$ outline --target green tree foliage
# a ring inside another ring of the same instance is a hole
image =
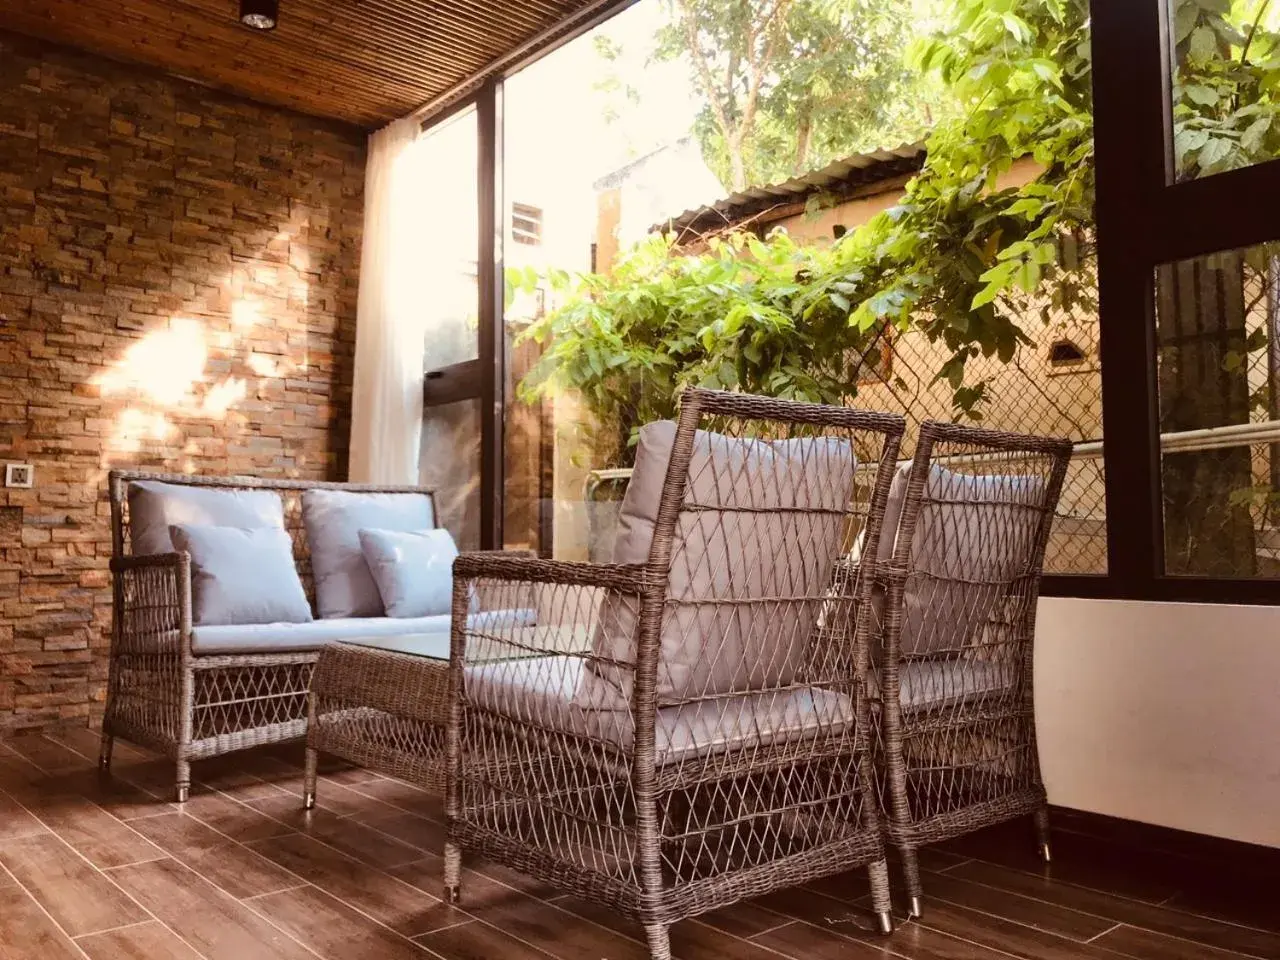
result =
[[[911,3],[896,0],[668,0],[671,21],[660,33],[657,57],[688,59],[692,84],[704,104],[696,125],[707,164],[731,190],[784,180],[884,139],[898,142],[918,138],[928,126],[930,98],[907,95],[913,76],[901,58],[911,30]]]
[[[586,401],[600,427],[625,438],[640,424],[673,415],[676,391],[688,384],[748,391],[786,398],[836,403],[856,390],[860,358],[831,346],[849,342],[848,303],[841,305],[839,291],[828,291],[819,278],[832,278],[832,249],[800,245],[782,232],[765,242],[745,232],[712,239],[702,254],[681,254],[670,237],[652,236],[623,253],[608,276],[551,271],[542,276],[532,269],[507,271],[508,301],[543,284],[563,305],[532,324],[523,335],[547,344],[545,352],[521,385],[522,399],[533,400],[549,391],[572,389]]]
[[[1176,72],[1174,92],[1175,158],[1179,178],[1188,179],[1235,169],[1280,156],[1280,90],[1280,5],[1266,0],[1178,0],[1174,24]]]
[[[909,184],[902,201],[824,250],[801,247],[781,232],[762,242],[742,235],[714,241],[704,254],[687,254],[654,237],[624,257],[610,276],[557,277],[554,284],[563,303],[525,333],[550,347],[524,385],[527,397],[561,386],[581,390],[599,416],[634,423],[670,414],[672,388],[691,381],[812,400],[846,398],[856,394],[859,366],[887,327],[918,330],[950,351],[937,377],[951,383],[958,412],[979,418],[987,384],[966,380],[966,362],[978,355],[1010,360],[1042,308],[1091,297],[1094,184],[1091,70],[1087,0],[953,0],[948,21],[911,50],[911,67],[938,78],[961,108],[929,134],[927,164]],[[1273,98],[1280,81],[1279,37],[1269,25],[1267,0],[1176,0],[1177,69],[1174,118],[1180,168],[1188,177],[1274,157],[1280,145]],[[1017,162],[1034,164],[1039,174],[1006,186]],[[537,277],[514,278],[527,287]]]

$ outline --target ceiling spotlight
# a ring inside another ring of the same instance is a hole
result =
[[[277,26],[279,9],[279,0],[240,0],[240,21],[243,25],[258,30],[272,30]]]

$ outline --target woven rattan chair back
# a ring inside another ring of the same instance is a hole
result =
[[[1045,797],[1035,740],[1032,665],[1036,609],[1045,551],[1072,448],[1071,442],[928,421],[922,425],[913,461],[898,470],[890,497],[887,525],[898,517],[891,559],[880,568],[885,594],[878,676],[882,707],[877,713],[883,746],[882,802],[889,836],[902,850],[914,911],[919,912],[920,884],[915,848],[1030,812],[1042,822]]]
[[[642,432],[636,469],[624,508],[614,566],[464,555],[455,567],[454,658],[456,709],[450,743],[450,886],[456,886],[459,847],[466,847],[623,912],[646,925],[655,957],[669,957],[666,925],[731,902],[868,863],[875,864],[876,909],[887,917],[888,901],[871,770],[865,683],[872,576],[847,562],[858,538],[875,550],[905,423],[899,416],[698,389],[683,393],[677,422],[650,425]],[[477,590],[498,594],[528,582],[540,583],[546,608],[568,613],[557,634],[540,620],[542,637],[519,631],[468,632],[459,614]]]

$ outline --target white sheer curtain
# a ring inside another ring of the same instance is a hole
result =
[[[359,288],[349,476],[352,481],[391,484],[418,483],[423,406],[424,298],[428,295],[420,283],[422,235],[430,226],[422,208],[423,176],[414,161],[420,130],[419,122],[403,118],[370,136],[364,196],[365,210]]]

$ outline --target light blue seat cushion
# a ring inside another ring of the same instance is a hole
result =
[[[192,633],[192,648],[197,655],[214,655],[316,651],[329,643],[349,640],[404,637],[417,634],[438,634],[448,638],[451,625],[451,615],[443,614],[416,618],[396,618],[384,617],[319,619],[306,623],[279,623],[194,627]],[[468,617],[468,629],[475,630],[532,625],[536,620],[536,612],[531,609],[485,611]]]

